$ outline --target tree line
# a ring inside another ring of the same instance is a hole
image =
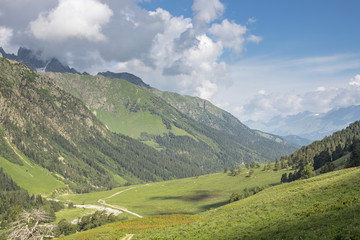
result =
[[[324,173],[332,171],[335,169],[334,161],[346,155],[351,154],[344,167],[353,167],[360,166],[360,121],[356,121],[348,126],[346,129],[336,132],[331,136],[326,137],[320,141],[316,141],[309,145],[304,147],[288,156],[280,158],[286,160],[288,165],[296,170],[292,173],[282,175],[281,182],[290,182],[299,179],[305,179],[316,175],[315,171],[319,170],[320,173]]]

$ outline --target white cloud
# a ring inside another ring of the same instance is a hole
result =
[[[192,8],[195,13],[195,17],[194,19],[196,23],[203,24],[205,23],[208,24],[217,19],[222,15],[225,9],[224,5],[218,0],[194,0],[194,2]]]
[[[247,32],[247,30],[246,26],[243,26],[234,22],[229,22],[228,19],[224,19],[221,24],[216,24],[218,23],[213,24],[209,30],[209,33],[215,36],[215,40],[216,38],[225,48],[229,48],[234,50],[235,52],[239,53],[243,50],[243,46],[245,41],[245,37],[244,37]]]
[[[354,77],[353,77],[349,83],[349,85],[354,86],[360,86],[360,74],[358,74]]]
[[[110,18],[113,14],[112,10],[107,5],[95,0],[59,0],[59,5],[50,11],[41,13],[38,18],[30,23],[31,33],[38,39],[56,41],[63,41],[72,38],[86,39],[90,41],[102,41],[106,39],[101,30],[103,26],[109,22]]]
[[[319,87],[314,91],[308,91],[300,93],[291,93],[287,92],[281,93],[274,93],[268,94],[261,90],[242,106],[237,106],[233,107],[233,111],[241,109],[237,114],[242,120],[268,121],[273,117],[279,115],[285,116],[307,111],[319,113],[324,113],[340,107],[348,107],[354,105],[360,105],[360,83],[356,80],[360,80],[360,75],[356,75],[349,83],[350,84],[342,87]]]
[[[149,12],[150,16],[161,19],[164,24],[164,30],[158,33],[154,38],[148,55],[152,60],[154,67],[153,69],[148,69],[131,64],[134,60],[123,62],[117,65],[117,71],[128,71],[137,73],[142,76],[146,76],[149,83],[154,85],[152,81],[156,81],[157,86],[169,86],[176,91],[186,94],[195,95],[209,99],[217,92],[219,84],[225,84],[229,79],[227,65],[219,60],[223,52],[223,48],[222,44],[213,41],[210,37],[205,34],[196,34],[192,21],[192,19],[172,16],[168,11],[160,8],[153,12]]]
[[[9,28],[2,26],[0,26],[0,46],[6,46],[10,44],[11,39],[13,35],[13,30]]]
[[[17,49],[11,43],[11,41],[13,37],[14,33],[13,29],[2,26],[0,26],[0,47],[3,47],[4,50],[9,53],[15,53]]]
[[[258,44],[259,43],[263,40],[263,38],[259,36],[253,35],[249,35],[251,36],[247,37],[247,41],[249,42],[253,42]]]
[[[224,55],[229,50],[239,54],[245,47],[251,37],[246,27],[223,17],[225,8],[220,0],[194,0],[192,7],[194,18],[186,18],[182,16],[174,16],[166,10],[159,8],[154,11],[148,11],[137,4],[142,0],[40,0],[41,6],[34,6],[30,14],[24,12],[21,8],[23,3],[29,8],[34,3],[30,0],[6,0],[11,5],[5,9],[13,9],[11,16],[3,16],[8,17],[20,16],[23,12],[22,26],[14,29],[18,45],[43,51],[44,55],[51,57],[55,56],[80,71],[85,71],[94,74],[99,71],[130,72],[143,78],[147,83],[162,90],[176,91],[184,94],[195,95],[212,100],[221,87],[231,84],[230,70],[228,64],[222,61]],[[222,17],[221,23],[211,24],[216,20]],[[3,9],[0,0],[1,11]]]

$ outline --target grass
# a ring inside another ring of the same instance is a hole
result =
[[[134,219],[123,221],[118,222],[110,224],[87,231],[78,233],[62,238],[62,239],[86,240],[91,239],[102,239],[106,240],[117,239],[121,239],[128,234],[137,234],[146,232],[167,227],[180,225],[197,221],[201,218],[197,216],[181,215],[164,215],[162,216],[156,216],[148,217],[140,219]]]
[[[329,173],[306,180],[297,181],[272,187],[248,198],[201,214],[202,220],[187,225],[167,228],[152,232],[136,235],[134,239],[360,239],[360,168],[352,168]]]
[[[30,194],[34,194],[49,195],[57,189],[68,188],[65,184],[61,182],[54,177],[51,172],[31,162],[31,166],[25,163],[21,166],[17,164],[12,163],[5,159],[0,156],[0,167],[3,168],[4,172],[11,176],[14,181],[21,187],[27,190]],[[22,157],[29,162],[29,160],[23,155]]]
[[[162,121],[161,117],[154,115],[147,111],[140,111],[135,113],[123,110],[117,109],[121,113],[116,114],[106,111],[96,110],[96,115],[100,121],[101,121],[112,131],[119,133],[138,139],[143,131],[149,133],[147,134],[159,135],[163,134],[169,132],[168,131]]]
[[[65,237],[64,239],[121,239],[129,234],[135,234],[134,239],[254,239],[360,239],[360,168],[351,168],[325,174],[309,179],[274,186],[248,198],[210,210],[201,212],[196,215],[176,214],[168,214],[145,217],[141,219],[137,218],[110,224],[84,232]],[[167,200],[173,203],[173,209],[188,208],[187,212],[191,212],[194,204],[194,212],[200,211],[196,204],[204,205],[208,201],[214,200],[213,195],[233,191],[232,181],[235,185],[251,187],[270,180],[277,174],[281,176],[281,172],[266,171],[256,170],[252,178],[246,178],[245,173],[236,177],[231,177],[223,173],[212,174],[196,178],[184,179],[146,185],[140,185],[108,199],[105,201],[120,204],[130,198],[135,202],[145,201],[144,204],[150,204],[153,200],[154,208],[148,207],[149,211],[155,213],[154,209],[168,206]],[[73,198],[80,197],[94,202],[96,198],[93,193],[66,197]],[[119,189],[106,192],[98,193],[98,197],[116,193]],[[203,189],[212,190],[211,194],[198,193]],[[164,195],[173,196],[166,199],[159,197]],[[141,196],[148,194],[147,199]],[[217,189],[222,186],[222,190]]]
[[[63,201],[71,201],[77,204],[97,204],[98,199],[105,199],[108,204],[116,205],[125,207],[129,210],[144,216],[171,214],[195,214],[227,204],[230,196],[234,192],[240,192],[246,187],[250,188],[258,186],[271,185],[279,184],[281,176],[287,170],[276,171],[263,171],[260,169],[255,169],[254,173],[250,178],[246,169],[242,169],[242,173],[238,176],[233,177],[223,173],[219,173],[190,178],[161,182],[118,188],[109,191],[75,195],[65,195],[57,198]],[[115,193],[129,188],[129,190],[109,198],[108,197]]]

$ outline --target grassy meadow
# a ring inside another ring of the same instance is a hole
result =
[[[195,223],[182,226],[169,228],[145,234],[137,235],[133,239],[360,239],[360,168],[352,168],[329,173],[305,180],[301,180],[272,187],[250,197],[214,210],[205,212],[199,215],[204,219]]]
[[[113,240],[122,239],[130,235],[144,233],[158,229],[186,224],[189,223],[195,222],[201,219],[199,216],[187,215],[179,215],[175,214],[171,215],[154,216],[138,219],[140,218],[123,221],[113,223],[100,227],[83,232],[81,232],[61,238],[65,240],[67,239],[86,240],[92,239]]]
[[[62,201],[70,201],[76,204],[99,204],[98,199],[104,199],[109,204],[125,207],[129,210],[141,215],[146,216],[170,214],[195,214],[227,204],[230,196],[234,192],[240,192],[245,188],[251,188],[259,186],[280,184],[281,175],[287,170],[275,171],[272,170],[264,171],[260,168],[254,169],[254,173],[249,177],[248,169],[242,169],[241,175],[235,176],[231,176],[227,173],[218,173],[189,178],[131,186],[113,189],[109,191],[84,194],[65,195],[57,198]],[[128,190],[113,196],[112,195],[118,192],[128,189]]]
[[[193,215],[176,214],[151,216],[126,220],[110,224],[87,231],[68,236],[63,239],[122,239],[127,236],[133,239],[360,239],[360,168],[351,168],[324,174],[310,179],[297,181],[274,186],[266,189],[257,194],[230,204]],[[210,186],[210,179],[220,182],[213,181],[213,189],[218,189],[221,184],[220,179],[233,178],[237,178],[218,173],[198,178],[198,183],[201,187]],[[261,183],[260,179],[261,171],[257,171],[253,178],[249,178],[247,184]],[[164,182],[168,188],[165,192],[171,195],[170,187],[179,187],[175,181]],[[137,193],[152,193],[144,186],[137,189]],[[244,175],[238,177],[238,185],[244,184]],[[230,186],[224,185],[222,192],[232,191]],[[183,179],[183,185],[189,185],[191,179]],[[269,171],[261,174],[268,175],[274,175]],[[187,208],[184,202],[179,208]],[[123,193],[130,194],[131,189]],[[187,193],[192,192],[189,187]],[[163,202],[170,201],[163,198]],[[158,208],[161,202],[157,202]],[[115,196],[120,197],[122,193]],[[149,204],[149,200],[145,203]]]

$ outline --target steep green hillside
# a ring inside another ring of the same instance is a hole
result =
[[[255,150],[264,156],[268,156],[269,158],[274,159],[278,157],[279,152],[294,151],[298,148],[288,141],[278,136],[273,135],[253,130],[249,128],[238,120],[238,119],[229,113],[217,107],[208,101],[197,97],[185,96],[171,92],[163,92],[156,89],[151,89],[151,91],[162,98],[168,103],[182,113],[196,121],[231,135],[237,136],[241,144]]]
[[[0,58],[0,128],[5,139],[2,144],[7,141],[22,153],[34,163],[52,172],[72,189],[78,192],[115,187],[130,182],[154,181],[182,177],[193,176],[198,169],[191,162],[179,161],[133,139],[109,131],[91,112],[80,100],[65,92],[46,76],[37,74],[22,64],[2,58]],[[23,164],[8,148],[2,156],[15,164]]]
[[[172,227],[157,231],[137,235],[132,239],[360,239],[360,168],[354,168],[334,172],[309,179],[272,187],[246,199],[201,214],[202,220],[182,226]]]
[[[62,182],[58,180],[54,174],[32,162],[13,145],[9,142],[5,136],[5,133],[3,129],[0,129],[0,168],[3,168],[6,174],[8,174],[18,185],[26,190],[32,194],[43,194],[47,195],[57,190],[64,189],[68,189],[68,187]]]
[[[31,194],[37,194],[48,195],[54,192],[58,191],[66,190],[69,188],[65,184],[56,178],[52,173],[45,169],[33,163],[31,165],[25,164],[21,166],[17,164],[12,163],[1,157],[0,158],[0,167],[4,169],[7,174],[12,177],[17,184],[26,190]]]
[[[198,122],[198,119],[191,118],[183,114],[147,88],[136,85],[122,79],[109,79],[101,75],[93,76],[85,76],[70,74],[47,73],[47,75],[66,90],[83,101],[93,112],[110,130],[136,138],[169,156],[173,156],[181,161],[194,163],[199,169],[199,174],[209,171],[219,171],[224,166],[239,166],[246,162],[254,161],[264,162],[275,159],[285,153],[289,153],[295,149],[260,136],[239,123],[239,125],[250,133],[243,136],[230,134],[231,130],[225,131]],[[230,121],[235,121],[233,116]],[[255,135],[248,138],[249,134]]]

